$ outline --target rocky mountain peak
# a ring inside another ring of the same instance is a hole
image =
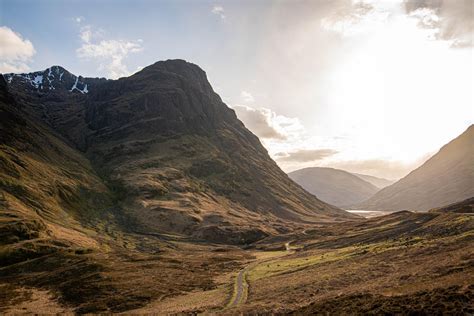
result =
[[[17,74],[13,73],[4,74],[4,77],[8,84],[26,91],[34,91],[42,93],[68,92],[73,93],[87,94],[90,90],[90,88],[98,83],[106,80],[107,79],[91,78],[86,78],[74,75],[64,68],[58,65],[54,65],[42,71],[38,71],[34,72]]]
[[[215,94],[207,78],[206,72],[199,67],[195,64],[186,61],[181,59],[171,59],[163,61],[159,61],[145,68],[141,71],[133,76],[131,77],[140,76],[156,76],[160,77],[159,74],[166,74],[180,77],[190,83],[195,87],[201,92],[209,96],[210,95]]]

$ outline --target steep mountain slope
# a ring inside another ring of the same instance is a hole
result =
[[[351,173],[354,175],[360,178],[365,181],[370,183],[380,189],[381,189],[390,185],[394,183],[395,181],[368,175],[355,173]]]
[[[345,171],[331,168],[312,167],[302,169],[288,173],[289,177],[299,184],[309,192],[314,194],[320,199],[330,204],[342,207],[363,201],[377,192],[378,188],[368,182],[363,180],[359,177]]]
[[[132,218],[137,230],[150,232],[175,233],[218,242],[246,243],[277,231],[286,231],[294,222],[315,221],[328,221],[354,217],[347,213],[320,201],[289,179],[268,155],[256,136],[249,132],[212,89],[204,72],[197,66],[181,60],[170,60],[147,67],[133,76],[116,80],[96,79],[77,77],[56,66],[39,73],[6,76],[11,91],[27,113],[51,127],[88,158],[94,170],[109,188],[115,192],[116,204],[124,215]]]
[[[471,125],[465,132],[440,149],[441,150],[421,166],[394,184],[383,189],[367,200],[355,206],[355,208],[373,210],[389,210],[393,211],[406,209],[424,211],[437,207],[461,201],[474,196],[474,125]]]
[[[98,242],[90,237],[91,231],[86,224],[88,218],[99,218],[101,213],[112,205],[112,194],[93,170],[88,160],[70,146],[58,135],[45,125],[34,121],[26,114],[9,94],[4,79],[0,75],[0,115],[2,119],[0,126],[0,231],[3,263],[19,261],[53,252],[58,249],[71,247],[98,248]]]

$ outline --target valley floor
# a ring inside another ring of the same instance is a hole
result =
[[[107,251],[83,253],[60,252],[5,266],[0,269],[0,310],[1,314],[32,313],[102,312],[151,313],[206,312],[228,314],[267,312],[307,314],[388,314],[415,312],[428,315],[444,313],[457,314],[474,313],[474,214],[441,212],[421,213],[399,212],[361,221],[327,224],[302,228],[299,232],[267,238],[244,249],[232,246],[195,243],[170,236],[165,239],[154,236],[133,235],[121,237],[122,245],[110,243]]]

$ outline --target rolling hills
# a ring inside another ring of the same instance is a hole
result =
[[[394,183],[395,181],[369,175],[362,174],[356,173],[351,173],[364,180],[372,184],[378,188],[381,189],[390,185]]]
[[[313,167],[311,168],[306,168],[294,171],[288,174],[290,178],[300,185],[305,189],[327,203],[340,207],[344,207],[356,203],[363,201],[370,197],[378,191],[377,187],[355,175],[342,170],[330,168]]]

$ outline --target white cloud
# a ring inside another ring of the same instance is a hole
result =
[[[295,162],[301,163],[302,162],[312,162],[321,160],[327,157],[333,156],[339,152],[333,149],[325,148],[323,149],[300,149],[295,151],[289,152],[281,152],[274,155],[278,161]]]
[[[245,101],[243,102],[249,103],[253,103],[255,100],[252,94],[246,91],[242,91],[241,94],[241,98]]]
[[[321,19],[321,26],[323,29],[333,31],[339,33],[344,37],[349,37],[370,32],[379,28],[386,23],[391,13],[390,11],[391,7],[384,2],[360,1],[355,1],[349,6],[343,6],[328,17]],[[398,1],[393,1],[392,5],[395,4],[399,5]]]
[[[275,114],[268,109],[263,108],[259,109],[255,109],[244,105],[237,105],[232,108],[235,110],[238,117],[244,124],[248,128],[260,138],[271,139],[285,139],[287,138],[276,129],[272,120]]]
[[[23,38],[20,34],[5,26],[1,26],[0,29],[0,72],[4,73],[11,72],[24,72],[29,70],[28,61],[29,63],[36,52],[32,43],[28,40]]]
[[[212,9],[211,11],[212,13],[217,15],[220,16],[221,19],[225,19],[226,17],[224,13],[224,9],[223,7],[219,5],[215,5]]]
[[[76,50],[77,55],[79,58],[90,59],[97,59],[100,63],[100,69],[104,69],[107,70],[108,76],[113,79],[115,79],[132,74],[124,63],[124,59],[130,54],[139,52],[143,50],[142,44],[143,40],[139,39],[134,41],[120,40],[104,40],[106,39],[96,40],[99,37],[103,37],[104,32],[100,30],[93,30],[91,26],[85,26],[81,28],[80,36],[82,43],[81,47]]]
[[[411,14],[408,14],[413,17],[415,17],[419,19],[422,26],[431,28],[435,28],[440,20],[434,9],[428,8],[419,8],[409,13]]]
[[[441,1],[405,0],[405,10],[409,15],[418,19],[421,27],[432,29],[435,35],[436,39],[445,40],[450,42],[451,46],[460,48],[471,47],[474,45],[474,25],[473,4],[471,0],[461,1]]]
[[[0,62],[0,73],[24,73],[30,70],[30,68],[27,64],[20,62]]]
[[[75,18],[76,23],[80,23],[79,24],[83,21],[84,21],[84,17],[80,16]]]
[[[236,105],[232,107],[235,110],[238,117],[245,125],[251,131],[264,140],[283,141],[289,141],[298,136],[300,132],[304,129],[299,120],[295,118],[291,118],[281,115],[279,115],[267,108],[261,108],[257,109],[244,105]]]
[[[80,36],[81,40],[85,43],[89,43],[92,37],[92,30],[91,26],[86,26],[82,28],[81,27]]]

